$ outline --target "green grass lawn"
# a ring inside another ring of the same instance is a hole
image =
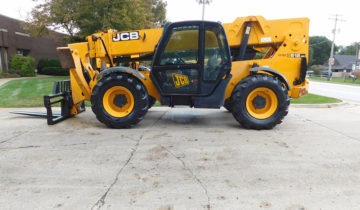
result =
[[[162,104],[158,101],[157,100],[153,106],[155,107],[155,106],[159,107],[164,105],[160,105]]]
[[[327,80],[327,78],[321,77],[309,77],[310,81],[316,81],[327,82],[336,83],[345,84],[360,85],[360,79],[357,79],[354,83],[353,79],[349,78],[347,78],[346,77],[345,82],[343,78],[332,78],[332,80],[330,81]]]
[[[337,103],[341,102],[341,100],[334,98],[328,97],[312,94],[307,94],[306,96],[299,98],[292,99],[291,102],[293,104],[318,104],[333,103]]]
[[[65,76],[56,76],[52,77],[38,78],[33,78],[18,80],[14,80],[9,82],[5,84],[0,87],[0,107],[34,107],[43,106],[43,96],[46,95],[51,94],[52,92],[54,82],[57,81],[69,79],[69,77]]]

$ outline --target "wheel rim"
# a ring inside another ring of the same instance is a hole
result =
[[[246,107],[249,114],[253,117],[257,119],[265,119],[271,117],[275,112],[278,106],[278,100],[276,95],[271,89],[267,88],[257,88],[252,91],[249,94],[246,101]]]
[[[121,118],[119,117],[124,117],[130,114],[132,111],[134,107],[134,98],[132,94],[127,88],[120,86],[114,86],[106,91],[103,98],[103,104],[105,111],[111,115],[111,116]]]

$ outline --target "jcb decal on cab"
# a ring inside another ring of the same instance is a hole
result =
[[[131,32],[117,33],[115,37],[113,37],[113,40],[114,42],[121,41],[138,40],[140,38],[139,33],[140,32],[134,31],[136,32]]]
[[[175,87],[178,88],[189,85],[189,79],[187,75],[185,75],[173,73],[172,76]]]

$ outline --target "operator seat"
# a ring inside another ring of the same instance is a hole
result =
[[[219,65],[218,64],[218,54],[216,51],[208,60],[206,67],[205,65],[204,79],[207,80],[216,80],[217,78]]]

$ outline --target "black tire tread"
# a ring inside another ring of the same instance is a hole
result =
[[[111,128],[130,128],[134,126],[141,121],[147,112],[149,100],[147,91],[144,85],[135,77],[125,73],[120,74],[112,74],[108,75],[100,80],[96,85],[93,90],[91,98],[92,110],[96,116],[98,120],[106,125]],[[128,86],[134,97],[135,103],[133,111],[127,116],[122,118],[117,118],[109,115],[104,109],[102,103],[102,97],[103,89],[110,85],[112,83],[123,84]]]
[[[290,101],[290,98],[288,94],[288,91],[282,83],[276,78],[272,76],[265,74],[257,74],[255,75],[251,75],[245,78],[235,87],[231,98],[232,102],[232,113],[235,118],[244,128],[261,130],[262,129],[271,129],[278,124],[282,123],[284,118],[288,113]],[[270,87],[274,91],[278,98],[278,107],[274,114],[269,118],[265,120],[259,120],[252,117],[247,113],[245,104],[246,98],[250,90],[252,90],[258,87],[266,87]]]
[[[154,97],[150,96],[149,97],[149,104],[148,108],[149,110],[152,106],[153,108],[154,103],[155,105],[156,99]]]

